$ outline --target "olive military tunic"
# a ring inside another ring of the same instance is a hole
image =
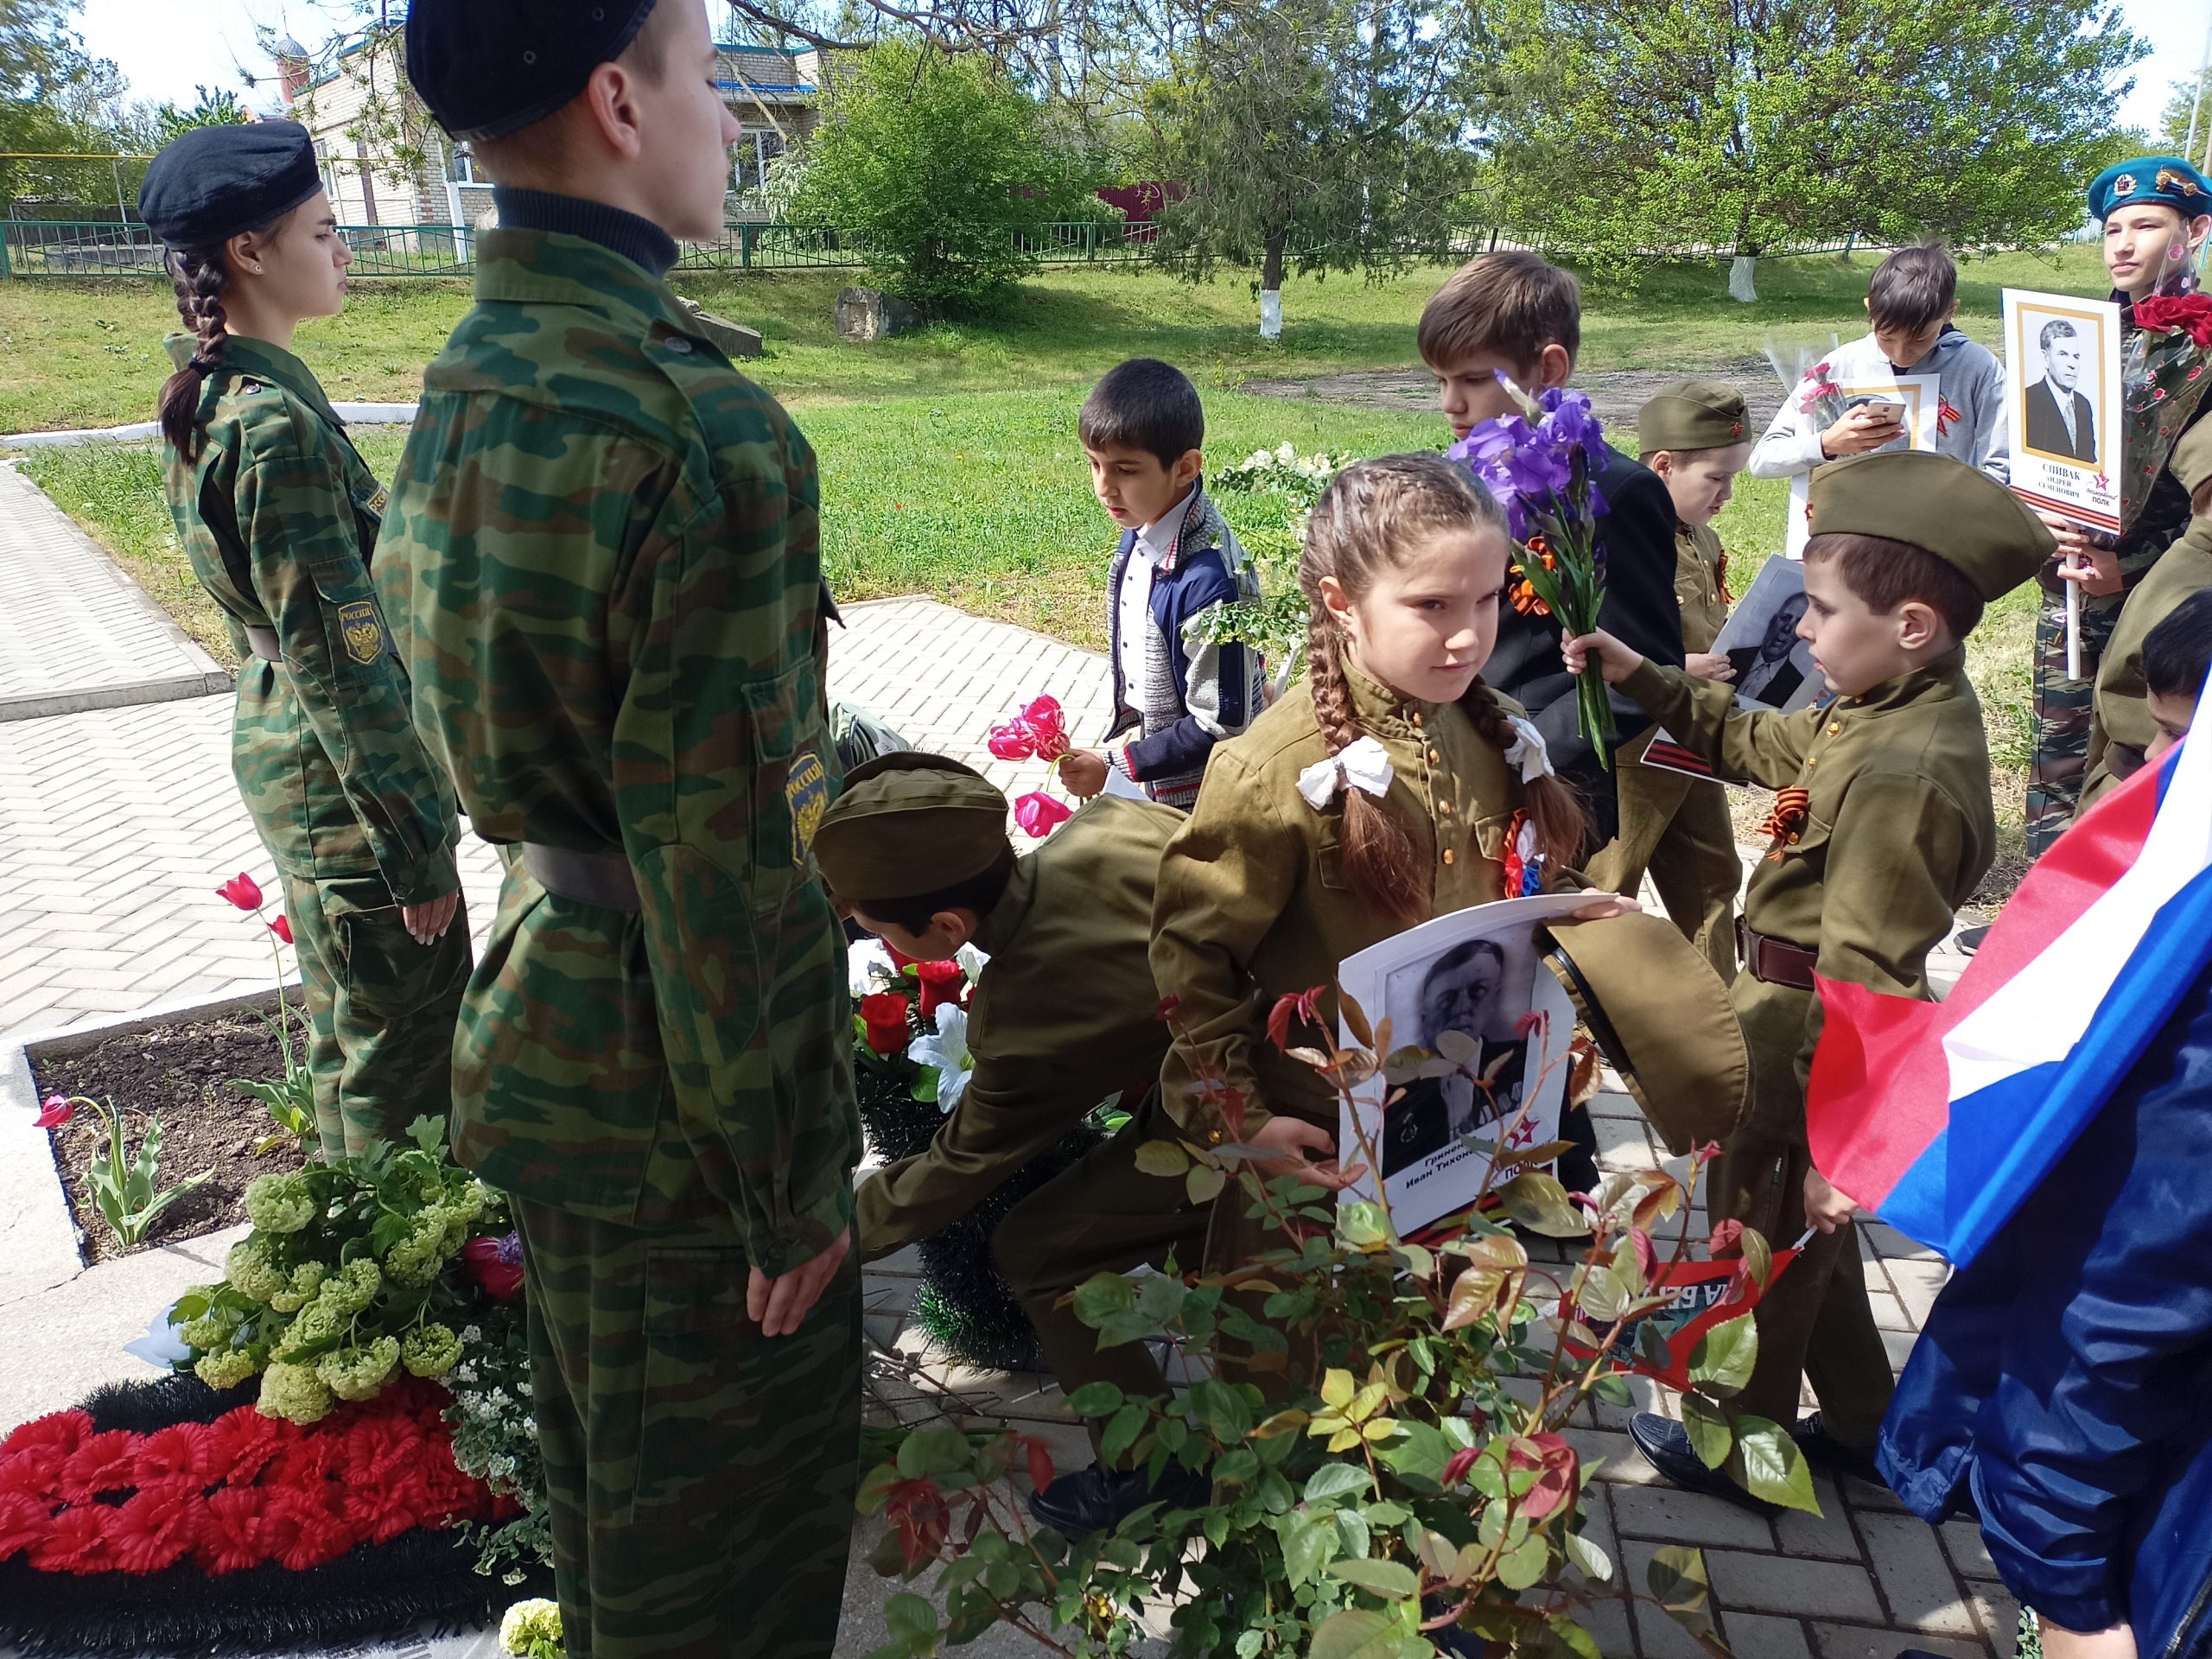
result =
[[[1278,1111],[1336,1130],[1338,1099],[1316,1071],[1264,1040],[1265,1014],[1280,995],[1327,987],[1318,1016],[1334,1032],[1338,962],[1408,927],[1353,888],[1343,870],[1341,793],[1317,811],[1297,790],[1299,772],[1330,753],[1315,717],[1310,686],[1301,682],[1259,717],[1246,734],[1216,748],[1192,815],[1170,843],[1160,869],[1151,963],[1160,995],[1175,999],[1175,1034],[1162,1075],[1164,1106],[1194,1139],[1225,1139],[1217,1107],[1199,1090],[1207,1078],[1243,1095],[1246,1136]],[[1395,772],[1385,806],[1407,830],[1427,890],[1427,914],[1439,915],[1503,897],[1502,858],[1513,815],[1523,804],[1517,774],[1459,707],[1403,699],[1346,665],[1351,706],[1362,732],[1382,743]],[[1557,886],[1564,872],[1548,872],[1547,886]]]
[[[1996,838],[1982,715],[1958,646],[1916,671],[1858,696],[1834,697],[1798,713],[1746,713],[1734,708],[1731,689],[1646,663],[1623,686],[1681,741],[1712,760],[1723,775],[1806,794],[1806,806],[1754,873],[1745,898],[1745,923],[1752,932],[1814,953],[1816,973],[1892,995],[1929,998],[1926,959],[1991,866]],[[1789,1425],[1795,1419],[1800,1371],[1811,1376],[1827,1429],[1847,1446],[1871,1446],[1891,1389],[1889,1363],[1866,1300],[1853,1227],[1815,1236],[1758,1305],[1760,1349],[1755,1376],[1731,1408]],[[1815,992],[1762,979],[1746,969],[1731,988],[1752,1059],[1751,1120],[1725,1143],[1707,1203],[1713,1216],[1738,1217],[1785,1247],[1803,1230],[1802,1185],[1807,1168],[1804,1095],[1822,1018]]]
[[[1017,860],[1005,894],[980,920],[972,943],[988,957],[969,1001],[967,1042],[976,1068],[958,1103],[926,1150],[870,1174],[856,1196],[862,1255],[872,1260],[938,1231],[974,1207],[1109,1096],[1120,1090],[1132,1110],[1155,1084],[1167,1041],[1147,957],[1156,878],[1162,852],[1184,815],[1152,802],[1102,795],[1082,808],[1035,851]]]
[[[1743,875],[1724,786],[1675,771],[1644,765],[1643,755],[1658,728],[1625,747],[1618,761],[1621,830],[1618,836],[1591,860],[1588,873],[1596,885],[1633,896],[1647,873],[1669,915],[1726,981],[1733,977],[1737,960],[1732,919]],[[1725,586],[1726,556],[1717,534],[1707,525],[1694,529],[1677,524],[1675,583],[1686,654],[1709,653],[1726,620],[1730,600]]]
[[[676,251],[657,227],[591,203],[503,190],[500,228],[478,237],[474,305],[427,372],[419,416],[396,480],[382,576],[423,725],[480,834],[526,851],[510,861],[486,952],[468,988],[456,1059],[456,1153],[514,1200],[529,1281],[533,1378],[568,1653],[575,1659],[712,1654],[825,1659],[833,1646],[856,1477],[860,1332],[856,1262],[848,1260],[794,1334],[770,1340],[746,1312],[748,1271],[778,1277],[827,1250],[849,1229],[859,1145],[843,936],[807,851],[838,774],[823,688],[826,638],[814,454],[779,405],[732,366],[663,281],[612,246],[563,227],[621,222],[645,257]]]
[[[353,446],[314,375],[296,356],[265,340],[232,335],[202,387],[198,417],[206,441],[196,462],[164,446],[164,488],[178,537],[231,635],[238,663],[232,747],[234,778],[279,876],[302,971],[320,1138],[326,1157],[359,1150],[372,1138],[398,1139],[416,1116],[448,1115],[454,1027],[470,962],[467,918],[459,910],[442,938],[425,947],[407,933],[398,909],[459,892],[453,789],[412,724],[405,673],[391,649],[370,574],[385,494]],[[180,334],[168,344],[181,367],[196,342]]]

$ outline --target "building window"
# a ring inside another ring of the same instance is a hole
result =
[[[452,179],[456,183],[471,184],[482,182],[474,168],[473,151],[466,143],[457,143],[452,148]]]
[[[745,129],[733,149],[734,181],[737,189],[756,188],[766,181],[769,163],[784,154],[785,147],[782,136],[773,129]]]

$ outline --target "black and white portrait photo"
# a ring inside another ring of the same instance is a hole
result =
[[[2022,394],[2025,443],[2029,448],[2055,457],[2094,464],[2099,459],[2097,411],[2091,394],[2098,385],[2095,334],[2087,326],[2063,316],[2037,317],[2031,312],[2025,314],[2037,352],[2027,365],[2029,379]]]
[[[1793,711],[1815,700],[1824,683],[1813,660],[1809,644],[1797,635],[1810,603],[1804,589],[1802,563],[1785,558],[1768,559],[1730,613],[1715,642],[1714,652],[1726,658],[1734,671],[1731,684],[1740,707]]]
[[[1758,643],[1734,647],[1726,654],[1736,674],[1732,684],[1740,696],[1770,707],[1783,708],[1804,682],[1805,670],[1797,660],[1801,644],[1796,632],[1810,602],[1802,592],[1787,598],[1770,614]]]
[[[1527,1043],[1515,1028],[1529,1008],[1532,962],[1512,966],[1507,943],[1481,938],[1451,948],[1427,964],[1402,969],[1390,978],[1391,1003],[1402,1006],[1404,982],[1418,980],[1412,1001],[1418,1023],[1411,1042],[1453,1065],[1451,1075],[1416,1079],[1385,1113],[1381,1157],[1385,1179],[1473,1135],[1497,1140],[1492,1125],[1519,1109],[1525,1080]]]

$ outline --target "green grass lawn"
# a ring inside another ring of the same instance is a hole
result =
[[[1157,272],[1096,270],[1042,274],[1001,317],[859,346],[836,340],[828,321],[841,272],[788,272],[686,281],[686,289],[716,310],[762,328],[769,352],[752,370],[791,405],[822,458],[824,565],[839,594],[857,599],[919,592],[1094,648],[1104,645],[1104,563],[1115,532],[1091,499],[1074,428],[1082,396],[1097,373],[1128,355],[1159,353],[1191,371],[1208,404],[1210,457],[1217,465],[1278,443],[1365,454],[1437,445],[1445,429],[1431,417],[1239,392],[1243,379],[1410,365],[1414,321],[1443,273],[1426,268],[1374,284],[1341,277],[1287,283],[1284,340],[1259,342],[1247,283],[1181,283]],[[0,343],[11,369],[0,388],[0,430],[100,425],[145,418],[165,367],[158,339],[175,317],[165,292],[149,283],[0,282]],[[1592,292],[1586,310],[1583,366],[1704,369],[1863,330],[1860,299],[1871,259],[1773,261],[1761,266],[1758,304],[1729,302],[1718,266],[1662,268],[1634,296]],[[229,650],[219,619],[176,548],[150,447],[107,445],[27,452],[25,471],[118,556],[154,598],[221,658]],[[343,316],[302,329],[298,346],[336,399],[406,400],[468,298],[460,283],[390,281],[360,285]],[[2028,651],[2034,600],[2024,590],[1996,607],[1969,651],[1989,719],[2008,846],[2016,846],[2027,748]],[[2100,294],[2104,287],[2094,249],[2071,248],[2054,261],[2016,254],[1972,262],[1962,270],[1960,321],[1979,339],[1995,340],[2002,285]],[[1747,479],[1719,523],[1738,592],[1781,543],[1785,486]],[[1281,539],[1290,510],[1278,497],[1224,497],[1230,520],[1256,540]],[[389,477],[403,435],[384,428],[365,431],[361,447],[372,468]]]
[[[683,292],[764,333],[768,354],[752,367],[765,385],[794,404],[1080,385],[1128,355],[1159,354],[1179,364],[1208,391],[1231,387],[1249,376],[1294,376],[1414,365],[1413,326],[1444,270],[1423,266],[1376,283],[1342,276],[1287,281],[1282,340],[1261,342],[1249,280],[1233,276],[1194,285],[1152,270],[1093,269],[1039,273],[1001,315],[985,322],[941,325],[866,346],[838,340],[830,325],[836,292],[851,273],[807,271],[677,277]],[[0,384],[0,431],[45,430],[146,420],[168,365],[160,341],[179,325],[166,284],[140,280],[16,279],[0,283],[0,349],[10,366]],[[1659,268],[1634,296],[1593,290],[1586,296],[1583,366],[1706,369],[1758,354],[1762,345],[1808,346],[1864,332],[1861,301],[1872,259],[1823,257],[1763,263],[1756,305],[1730,302],[1718,264]],[[302,327],[298,349],[337,400],[407,401],[470,297],[460,281],[391,279],[359,283],[342,316]],[[1995,339],[2004,284],[2101,295],[2105,287],[2094,251],[2075,246],[2053,261],[2019,253],[1971,262],[1961,271],[1961,325],[1987,343]]]

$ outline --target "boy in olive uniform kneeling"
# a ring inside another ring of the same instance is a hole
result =
[[[1979,703],[1965,670],[1963,641],[1990,602],[2031,577],[2056,545],[2050,531],[1999,484],[1958,461],[1929,453],[1886,452],[1838,461],[1814,474],[1804,581],[1811,604],[1802,624],[1832,696],[1795,714],[1738,710],[1729,688],[1652,664],[1603,632],[1567,643],[1569,667],[1597,657],[1605,674],[1723,774],[1778,790],[1769,849],[1745,897],[1744,965],[1731,990],[1752,1058],[1752,1104],[1747,1122],[1724,1141],[1707,1198],[1713,1216],[1739,1219],[1782,1247],[1812,1229],[1806,1249],[1775,1279],[1758,1306],[1758,1361],[1732,1412],[1789,1427],[1808,1458],[1878,1483],[1871,1455],[1894,1382],[1859,1270],[1852,1206],[1812,1167],[1807,1148],[1804,1093],[1822,1020],[1815,975],[1898,995],[1929,997],[1925,960],[1990,867],[1996,844],[1986,741]],[[1760,1503],[1696,1457],[1680,1423],[1645,1414],[1630,1424],[1638,1448],[1671,1481],[1749,1504]],[[1801,1373],[1809,1378],[1821,1408],[1801,1423],[1796,1418]]]
[[[1162,852],[1185,816],[1153,802],[1103,795],[1082,808],[1034,852],[1017,858],[1007,842],[1006,797],[972,769],[943,756],[905,752],[859,767],[817,830],[814,851],[825,880],[851,918],[906,957],[944,960],[970,943],[988,956],[970,1001],[968,1045],[976,1069],[957,1106],[926,1151],[870,1174],[858,1192],[861,1255],[872,1260],[937,1231],[971,1209],[1118,1089],[1132,1105],[1132,1118],[1116,1135],[1019,1205],[998,1227],[994,1255],[1035,1325],[1046,1357],[1065,1392],[1104,1379],[1138,1396],[1167,1392],[1160,1367],[1142,1343],[1106,1348],[1061,1299],[1092,1274],[1198,1257],[1211,1206],[1190,1204],[1183,1184],[1140,1172],[1134,1156],[1141,1142],[1178,1133],[1159,1108],[1157,1082],[1169,1040],[1148,959],[1154,890]],[[1095,1467],[1057,1478],[1032,1502],[1039,1518],[1071,1537],[1110,1525],[1139,1503],[1160,1497],[1141,1474]]]

